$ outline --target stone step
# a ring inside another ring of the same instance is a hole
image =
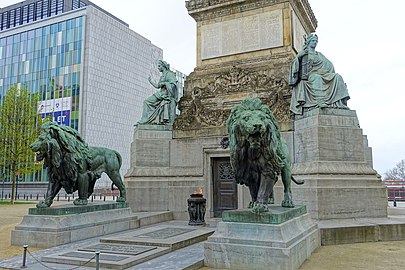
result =
[[[358,243],[386,241],[405,240],[405,216],[397,216],[393,215],[388,217],[378,218],[363,218],[341,219],[322,220],[317,222],[321,232],[321,243],[323,246],[328,245],[334,245]]]
[[[130,244],[135,245],[155,246],[168,247],[174,250],[199,242],[206,240],[215,230],[214,228],[187,226],[168,224],[163,224],[137,230],[133,230],[127,233],[117,236],[102,238],[99,242],[106,243]]]
[[[170,257],[184,256],[185,252],[178,252],[180,255],[174,255],[167,254],[206,240],[215,231],[215,227],[199,227],[183,225],[176,221],[167,223],[154,225],[144,228],[128,231],[121,234],[105,238],[101,238],[99,242],[91,245],[42,257],[42,262],[73,265],[88,266],[90,267],[95,266],[95,252],[100,250],[100,267],[110,269],[124,269],[153,260],[166,254]],[[197,269],[202,266],[203,258],[198,257],[191,260],[182,269]]]

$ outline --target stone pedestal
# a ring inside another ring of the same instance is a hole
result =
[[[29,208],[29,214],[23,217],[21,224],[17,225],[11,233],[11,245],[22,246],[26,244],[33,247],[47,248],[90,238],[131,229],[138,228],[139,224],[138,218],[133,214],[127,203],[91,203],[86,206],[76,206],[72,204],[40,209],[34,208]]]
[[[131,145],[131,166],[124,179],[127,190],[127,196],[129,205],[134,212],[145,211],[172,211],[176,219],[188,219],[189,215],[187,210],[188,206],[187,201],[192,193],[197,190],[198,187],[202,187],[204,193],[207,190],[203,176],[203,147],[210,147],[213,141],[219,146],[219,139],[213,138],[203,141],[196,139],[189,139],[177,140],[173,139],[171,126],[155,125],[140,125],[135,128],[133,142]]]
[[[320,235],[318,227],[312,220],[310,216],[306,211],[305,206],[297,206],[294,208],[284,208],[277,206],[272,206],[269,213],[255,214],[248,210],[235,210],[223,213],[223,220],[217,224],[217,228],[215,232],[204,244],[205,266],[213,268],[226,269],[298,269],[303,262],[311,255],[314,250],[320,246]]]
[[[376,171],[372,168],[371,159],[371,152],[366,139],[360,127],[355,111],[348,110],[325,108],[327,109],[316,109],[305,112],[303,116],[296,116],[294,138],[294,155],[293,174],[296,179],[305,180],[305,185],[299,186],[293,185],[293,196],[296,203],[307,205],[309,211],[313,218],[322,220],[327,219],[344,218],[387,217],[387,201],[386,190]],[[276,195],[282,192],[277,190]]]

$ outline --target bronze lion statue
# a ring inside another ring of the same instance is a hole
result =
[[[303,184],[303,181],[296,181],[291,174],[291,162],[286,142],[281,135],[279,126],[274,116],[268,107],[256,98],[242,100],[241,104],[232,109],[227,122],[229,137],[230,157],[231,165],[234,171],[235,179],[238,184],[245,185],[249,188],[251,199],[249,206],[256,213],[268,211],[268,203],[274,203],[273,188],[280,174],[284,187],[284,198],[282,202],[283,207],[293,208],[294,204],[292,200],[291,187],[291,179],[297,184]]]
[[[47,168],[49,179],[47,191],[45,199],[37,204],[37,208],[44,208],[48,207],[52,204],[55,197],[62,187],[69,195],[78,190],[79,197],[73,201],[75,205],[86,205],[88,199],[94,191],[96,180],[100,178],[102,173],[106,173],[120,192],[117,202],[126,202],[126,190],[119,172],[122,162],[122,158],[118,152],[105,148],[88,146],[76,130],[66,126],[60,126],[52,122],[47,122],[42,125],[37,139],[30,146],[33,152],[38,152],[36,159],[39,161],[44,160],[44,164]]]

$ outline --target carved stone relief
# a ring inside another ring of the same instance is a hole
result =
[[[262,99],[271,109],[278,121],[283,122],[289,121],[291,117],[289,110],[289,104],[291,95],[287,81],[283,78],[278,78],[266,74],[264,70],[257,70],[253,71],[232,67],[227,71],[209,77],[205,75],[205,86],[201,86],[201,81],[194,79],[193,81],[193,76],[189,76],[186,91],[186,95],[182,97],[179,103],[179,107],[181,114],[177,118],[174,124],[174,129],[186,130],[198,129],[208,127],[216,127],[225,126],[231,108],[245,98],[249,96],[254,96]]]

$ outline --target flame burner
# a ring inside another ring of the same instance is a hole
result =
[[[195,191],[191,194],[189,199],[187,200],[188,204],[188,211],[190,219],[188,224],[194,226],[200,225],[204,225],[206,224],[204,218],[206,210],[206,200],[203,196],[203,192],[201,187],[199,187],[197,191]]]

